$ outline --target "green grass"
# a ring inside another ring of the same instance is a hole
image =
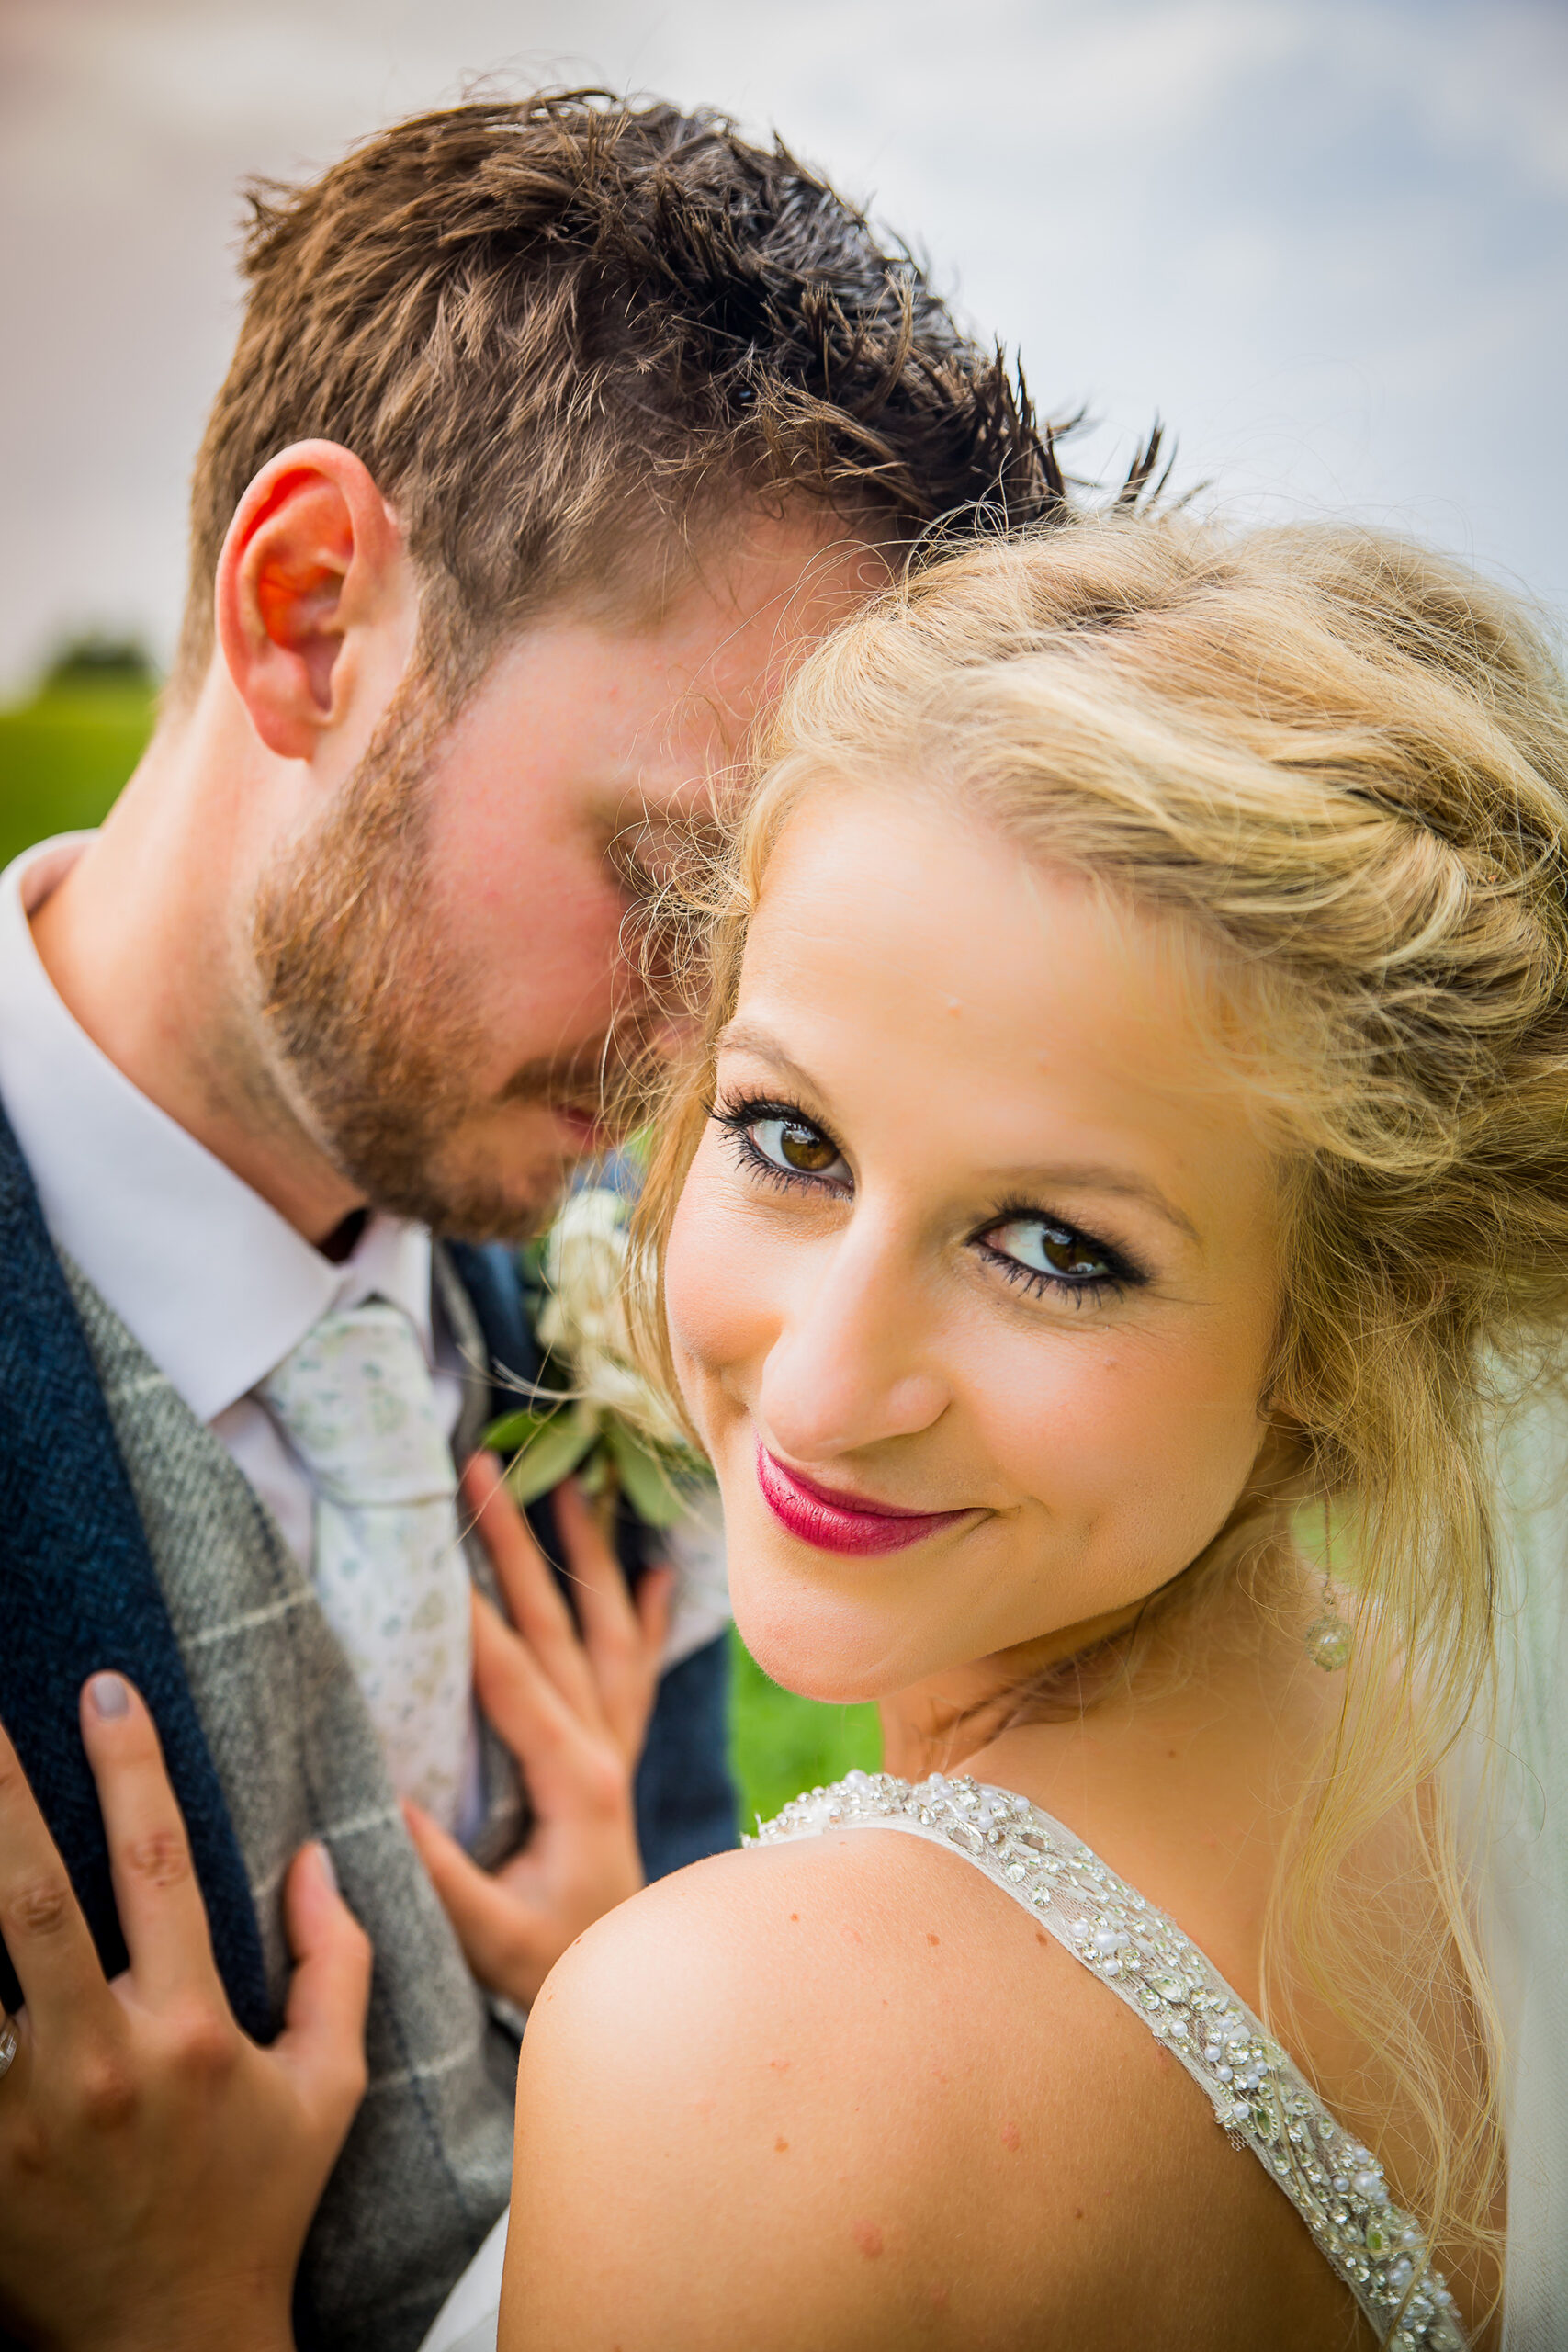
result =
[[[149,695],[140,688],[93,684],[46,689],[27,704],[0,711],[0,868],[32,842],[54,834],[98,825],[133,768],[151,731],[153,712]]]
[[[49,686],[26,705],[0,711],[0,867],[38,839],[97,825],[132,770],[151,731],[153,704],[144,690],[107,683]],[[874,1770],[880,1761],[880,1737],[874,1707],[823,1707],[800,1699],[773,1684],[733,1635],[731,1757],[741,1796],[741,1825],[750,1831],[758,1815],[765,1821],[804,1789],[838,1779],[853,1765]]]
[[[732,1630],[731,1761],[740,1791],[741,1827],[750,1834],[759,1815],[765,1822],[800,1791],[837,1780],[853,1767],[875,1771],[882,1761],[880,1731],[874,1705],[826,1707],[797,1697],[770,1681]]]

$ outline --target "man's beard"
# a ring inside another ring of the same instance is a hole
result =
[[[540,1227],[557,1200],[564,1168],[555,1153],[509,1170],[481,1157],[464,1166],[462,1148],[478,1148],[469,1123],[504,1104],[536,1102],[597,1112],[609,1063],[627,1058],[607,1037],[564,1057],[544,1057],[517,1070],[499,1096],[476,1091],[472,1074],[493,1057],[451,935],[455,919],[435,906],[427,861],[431,765],[447,720],[432,694],[414,685],[400,693],[327,821],[275,864],[257,892],[252,940],[263,1023],[281,1067],[282,1086],[338,1170],[376,1207],[422,1222],[441,1235],[514,1239]]]

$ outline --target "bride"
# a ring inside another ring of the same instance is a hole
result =
[[[700,916],[705,1045],[668,1104],[645,1209],[662,1278],[649,1334],[722,1484],[738,1623],[768,1673],[816,1699],[883,1702],[889,1774],[802,1799],[759,1842],[649,1890],[585,1935],[550,1978],[525,2042],[502,2345],[735,2346],[1076,2345],[1452,2345],[1484,2328],[1497,2292],[1502,2189],[1496,2028],[1441,1761],[1486,1701],[1495,1635],[1488,1403],[1523,1340],[1556,1339],[1568,1299],[1568,914],[1562,893],[1568,751],[1560,691],[1516,616],[1430,557],[1368,536],[1291,531],[1242,540],[1135,523],[960,555],[849,628],[785,700],[730,857]]]
[[[1510,2049],[1483,1941],[1513,1725],[1492,1731],[1510,1627],[1496,1509],[1499,1434],[1556,1364],[1568,1316],[1568,727],[1561,683],[1518,612],[1439,559],[1373,534],[1300,528],[1244,536],[1126,519],[971,549],[917,574],[817,654],[786,694],[726,856],[671,913],[700,1007],[700,1039],[670,1090],[642,1213],[652,1263],[643,1338],[720,1477],[739,1626],[770,1676],[818,1700],[881,1702],[887,1771],[802,1796],[752,1845],[649,1887],[582,1935],[544,1984],[522,2048],[513,2208],[498,2317],[502,2352],[857,2352],[881,2346],[1446,2347],[1498,2340]],[[524,1623],[544,1605],[541,1570],[491,1483],[485,1507]],[[1540,2232],[1536,2278],[1506,2266],[1513,2342],[1557,2343]],[[431,2342],[492,2342],[497,2243]]]

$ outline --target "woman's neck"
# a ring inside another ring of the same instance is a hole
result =
[[[1218,1723],[1229,1737],[1259,1700],[1267,1721],[1307,1710],[1315,1724],[1324,1720],[1323,1696],[1337,1693],[1331,1677],[1306,1671],[1305,1629],[1317,1606],[1305,1568],[1290,1555],[1277,1555],[1242,1574],[1225,1570],[1192,1586],[1184,1578],[1159,1597],[924,1679],[881,1703],[886,1768],[902,1778],[978,1769],[975,1759],[1033,1752],[1039,1742],[1017,1736],[1044,1731],[1090,1742],[1097,1754],[1125,1745],[1133,1752],[1174,1735],[1188,1739],[1195,1723]]]
[[[1070,1826],[1125,1876],[1196,1932],[1206,1918],[1225,1950],[1213,1955],[1249,1997],[1257,1987],[1262,1926],[1278,1860],[1341,1704],[1337,1680],[1311,1663],[1303,1638],[1315,1601],[1303,1575],[1289,1566],[1263,1577],[1229,1577],[1206,1594],[1181,1599],[1134,1629],[1119,1626],[1043,1661],[1017,1653],[980,1661],[904,1691],[882,1707],[886,1769],[905,1780],[959,1770],[1017,1791]]]

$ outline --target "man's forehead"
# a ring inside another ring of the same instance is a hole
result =
[[[480,692],[459,719],[448,756],[475,766],[508,805],[519,781],[609,839],[649,820],[698,820],[718,794],[735,785],[753,729],[802,658],[888,581],[886,554],[823,516],[807,528],[775,523],[765,534],[694,561],[654,614],[561,602],[537,613],[497,653]]]
[[[585,679],[595,687],[591,729],[597,745],[604,801],[628,797],[677,813],[700,809],[745,751],[747,737],[804,658],[888,581],[888,564],[882,549],[824,530],[744,552],[720,576],[697,576],[655,616],[638,622],[605,616],[560,625],[581,631],[577,647]]]
[[[891,551],[830,516],[818,514],[757,525],[729,541],[691,556],[685,575],[673,583],[658,609],[625,628],[625,650],[664,670],[678,720],[698,732],[728,717],[751,718],[760,700],[771,698],[801,656],[889,582]]]

